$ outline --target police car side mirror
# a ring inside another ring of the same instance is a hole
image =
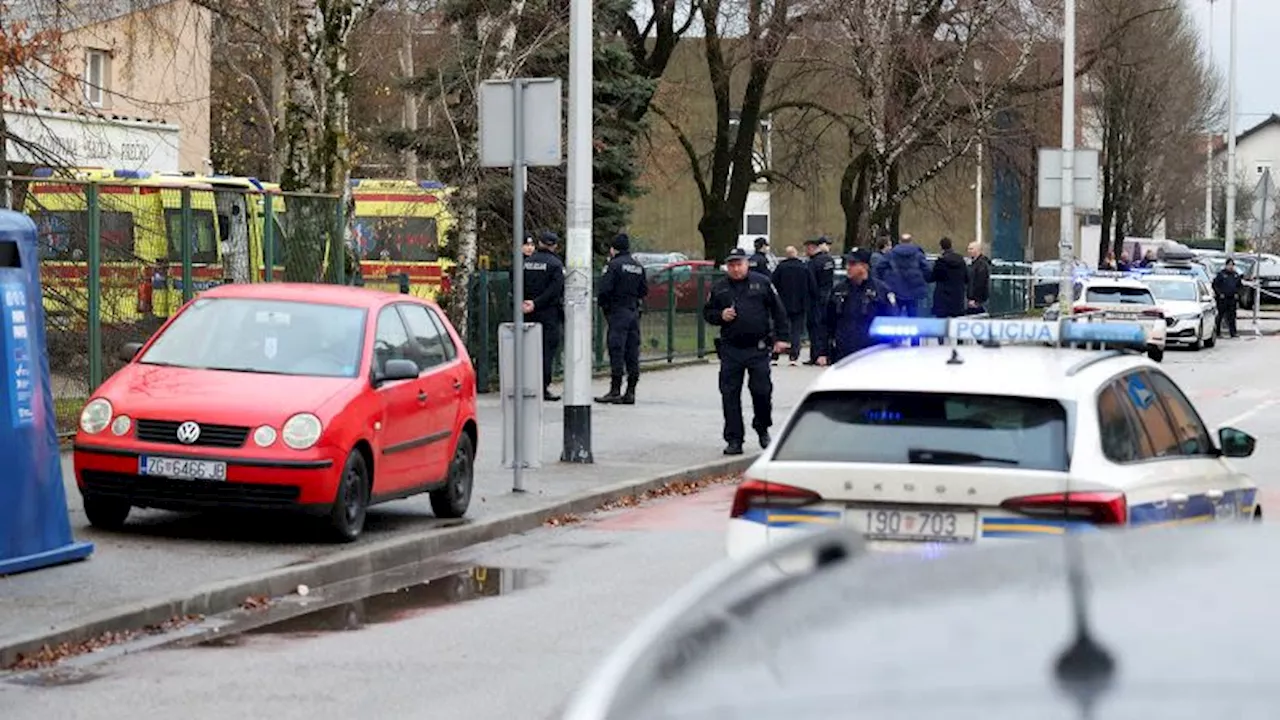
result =
[[[1231,427],[1223,427],[1218,430],[1219,443],[1224,457],[1243,458],[1249,457],[1254,453],[1256,445],[1256,439],[1247,433]]]

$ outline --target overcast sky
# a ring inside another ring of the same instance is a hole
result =
[[[1277,82],[1274,62],[1276,41],[1280,38],[1280,0],[1235,0],[1237,4],[1237,85],[1238,131],[1241,132],[1266,119],[1271,113],[1280,113],[1280,82]],[[1212,5],[1212,39],[1213,61],[1225,81],[1228,69],[1230,32],[1229,26],[1230,0],[1216,0]],[[1202,37],[1210,38],[1211,5],[1209,0],[1186,0],[1189,8],[1200,26]]]

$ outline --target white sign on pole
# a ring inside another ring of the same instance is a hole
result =
[[[1077,211],[1096,211],[1101,209],[1101,201],[1099,163],[1099,151],[1090,149],[1074,149],[1073,153],[1074,159],[1073,177],[1074,200],[1073,205]],[[1042,209],[1054,209],[1062,207],[1062,150],[1057,148],[1041,148],[1038,152],[1037,193],[1038,207]]]
[[[562,91],[561,80],[557,78],[522,78],[515,81],[486,81],[480,85],[479,141],[481,166],[486,167],[513,167],[514,161],[516,124],[514,120],[515,82],[523,83],[522,107],[523,143],[523,166],[558,166],[562,164]]]
[[[1275,233],[1275,220],[1276,204],[1273,197],[1274,187],[1269,169],[1264,169],[1263,174],[1255,188],[1251,211],[1252,217],[1251,234],[1253,239],[1257,240],[1268,239]]]

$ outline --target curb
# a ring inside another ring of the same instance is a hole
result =
[[[462,526],[426,531],[336,553],[314,561],[284,566],[246,577],[216,583],[176,595],[136,602],[99,612],[11,640],[0,640],[0,667],[6,667],[46,645],[75,644],[111,633],[157,625],[177,616],[196,614],[210,616],[236,609],[249,596],[277,597],[293,593],[299,584],[319,587],[412,564],[474,545],[539,528],[552,517],[568,514],[586,514],[622,498],[658,489],[674,482],[690,482],[745,470],[758,456],[751,455],[740,458],[716,461],[641,480],[626,481],[591,490],[537,508],[515,511]]]

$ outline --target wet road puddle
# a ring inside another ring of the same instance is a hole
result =
[[[479,566],[436,577],[427,581],[369,594],[345,601],[295,613],[288,617],[241,630],[228,629],[211,638],[204,638],[187,646],[210,648],[236,647],[260,636],[282,636],[294,638],[314,637],[322,634],[358,630],[368,625],[391,623],[419,616],[434,609],[512,593],[542,584],[546,579],[545,573],[535,570],[485,567]]]
[[[49,688],[84,684],[101,677],[100,673],[89,671],[81,668],[69,667],[57,667],[49,669],[25,673],[8,680],[13,684],[34,687],[42,687]]]

